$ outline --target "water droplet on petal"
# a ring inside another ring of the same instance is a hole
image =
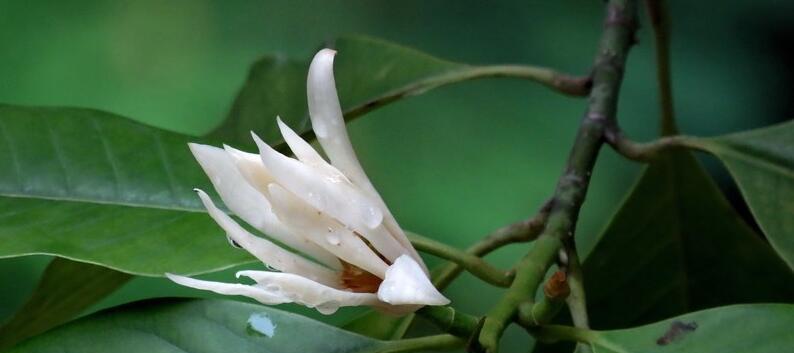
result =
[[[322,314],[327,315],[329,315],[335,313],[339,308],[339,303],[336,301],[329,301],[324,303],[323,303],[315,307],[316,310]]]
[[[383,219],[383,214],[379,208],[372,206],[368,206],[364,212],[363,217],[364,222],[370,229],[374,229],[382,223]]]
[[[229,236],[227,234],[227,240],[231,246],[240,249],[242,249],[242,246],[240,245]]]
[[[326,239],[328,243],[335,246],[340,244],[341,243],[341,239],[340,238],[337,234],[333,233],[330,233],[326,235]]]

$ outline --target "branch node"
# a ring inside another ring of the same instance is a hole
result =
[[[569,296],[570,292],[570,288],[568,284],[566,272],[562,270],[558,270],[550,277],[544,285],[543,290],[546,297],[551,300],[563,300]]]

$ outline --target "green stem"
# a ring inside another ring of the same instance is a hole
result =
[[[548,68],[522,65],[494,65],[477,67],[469,66],[443,74],[433,76],[421,81],[398,88],[345,110],[344,115],[345,121],[349,122],[372,111],[405,97],[417,95],[442,86],[476,79],[495,78],[514,78],[537,82],[558,92],[571,96],[585,96],[590,92],[591,80],[589,76],[572,76],[560,73]],[[316,138],[314,130],[308,130],[300,134],[305,140],[310,141]],[[289,152],[285,143],[279,143],[273,147],[282,152]]]
[[[425,306],[417,311],[416,313],[431,322],[444,332],[463,337],[468,337],[477,330],[479,319],[474,316],[458,311],[451,307],[447,306]]]
[[[661,114],[661,124],[660,128],[663,136],[675,135],[679,131],[675,121],[671,79],[670,58],[669,52],[670,36],[670,19],[667,4],[665,0],[646,0],[646,6],[651,25],[653,29],[655,40],[657,71],[657,76]]]
[[[489,312],[484,321],[478,340],[480,346],[485,352],[494,353],[498,351],[498,343],[507,324],[515,317],[518,306],[527,301],[531,301],[541,282],[545,273],[555,258],[564,241],[572,237],[580,209],[585,197],[591,174],[601,146],[607,126],[615,125],[618,96],[623,77],[626,60],[630,48],[633,43],[636,29],[636,3],[631,0],[611,0],[607,4],[604,28],[593,68],[593,85],[590,95],[588,107],[579,128],[576,140],[570,153],[566,169],[558,182],[545,230],[535,242],[533,246],[518,266],[515,280],[500,301]]]
[[[543,234],[535,241],[530,251],[518,265],[518,271],[512,285],[498,304],[491,309],[486,317],[479,335],[479,345],[487,352],[497,352],[498,342],[508,323],[514,316],[519,306],[524,302],[531,301],[531,296],[527,293],[535,293],[547,270],[556,258],[558,250],[563,246],[561,240],[557,237]]]
[[[570,290],[570,294],[566,300],[567,305],[575,327],[585,329],[589,329],[589,321],[588,317],[582,271],[580,261],[575,247],[572,243],[568,251],[568,275],[567,279]],[[589,353],[591,350],[588,345],[579,344],[574,352],[581,353]]]
[[[690,148],[700,150],[705,150],[703,143],[696,137],[682,135],[666,136],[650,142],[636,142],[627,138],[619,131],[614,127],[607,131],[605,136],[607,141],[615,151],[629,159],[642,162],[649,162],[657,159],[666,151],[677,148]]]
[[[470,80],[501,77],[522,79],[536,82],[562,93],[573,96],[584,96],[589,93],[590,85],[589,77],[578,77],[562,74],[547,68],[533,66],[513,65],[493,65],[476,67],[468,66],[443,74],[431,77],[426,79],[397,89],[346,110],[344,114],[348,121],[356,118],[382,106],[404,97],[420,94],[432,89],[447,85]]]
[[[498,229],[487,236],[466,250],[466,252],[475,256],[484,256],[489,253],[506,245],[515,243],[532,241],[538,236],[543,229],[548,215],[548,205],[544,205],[538,213],[532,218],[511,224]],[[452,263],[433,271],[433,284],[440,290],[445,288],[463,271],[464,267],[456,263]]]
[[[393,353],[410,352],[432,350],[436,351],[441,350],[450,350],[464,346],[466,341],[456,336],[445,334],[430,336],[406,339],[390,341],[386,341],[383,349],[378,350],[379,353]]]
[[[414,233],[407,233],[410,241],[417,250],[424,252],[452,261],[477,277],[488,283],[501,287],[508,287],[512,281],[512,276],[506,271],[500,270],[492,266],[479,257],[469,253],[460,250],[448,245]]]
[[[550,321],[559,311],[563,306],[566,301],[562,298],[550,298],[546,296],[541,300],[534,303],[530,300],[519,305],[516,321],[520,326],[527,327],[532,327],[544,324]]]

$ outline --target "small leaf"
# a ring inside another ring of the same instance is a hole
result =
[[[132,277],[127,274],[91,264],[82,263],[56,257],[47,267],[37,287],[26,303],[11,319],[0,328],[0,351],[4,350],[25,339],[46,331],[71,319],[96,302],[108,295],[127,282]]]
[[[670,352],[691,353],[779,353],[794,347],[794,335],[791,330],[794,325],[794,305],[786,304],[752,304],[722,307],[688,314],[637,328],[599,332],[592,331],[580,333],[583,338],[591,344],[594,352],[637,353]]]
[[[186,145],[191,138],[130,121],[122,117],[96,110],[69,108],[41,108],[0,105],[0,185],[0,258],[39,254],[55,255],[82,262],[92,263],[137,275],[160,276],[167,271],[186,274],[205,273],[253,261],[251,255],[228,246],[222,231],[205,213],[192,189],[196,186],[211,191],[208,180],[192,157]]]
[[[584,278],[592,325],[596,328],[614,328],[638,325],[695,310],[738,303],[788,301],[794,298],[794,273],[775,255],[771,248],[741,220],[697,161],[689,152],[677,152],[664,156],[647,168],[584,262]]]
[[[722,161],[735,179],[761,229],[766,235],[774,248],[792,269],[794,269],[794,120],[781,124],[760,129],[701,140],[703,148],[712,153]]]
[[[263,306],[226,300],[188,300],[160,299],[134,303],[88,316],[26,341],[12,349],[9,353],[46,353],[77,352],[84,353],[131,352],[164,353],[180,352],[184,353],[269,352],[289,353],[322,352],[373,352],[384,346],[383,342],[361,336],[294,314]]]

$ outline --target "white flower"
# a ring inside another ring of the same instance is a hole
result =
[[[444,305],[450,302],[430,282],[426,267],[362,169],[349,141],[336,91],[333,73],[334,50],[323,49],[314,57],[309,70],[307,88],[309,111],[314,131],[331,163],[326,162],[312,147],[278,118],[278,125],[285,140],[297,159],[284,156],[252,134],[259,148],[259,155],[243,152],[227,146],[223,149],[204,145],[190,144],[190,148],[229,210],[253,227],[300,254],[287,250],[264,238],[253,235],[214,205],[206,192],[196,190],[210,215],[224,230],[232,243],[245,249],[275,271],[239,271],[236,277],[245,276],[257,283],[252,285],[206,281],[166,273],[171,280],[182,285],[228,295],[244,295],[265,304],[298,303],[330,315],[340,306],[370,305],[395,313],[410,312],[423,305]]]

